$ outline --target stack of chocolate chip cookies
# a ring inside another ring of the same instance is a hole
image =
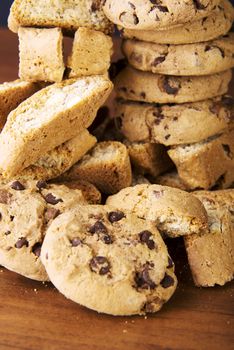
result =
[[[155,176],[166,171],[174,162],[177,172],[170,176],[170,185],[179,183],[181,187],[191,191],[195,189],[228,188],[234,184],[234,147],[233,114],[233,99],[226,95],[232,74],[231,69],[234,65],[234,34],[230,32],[234,16],[234,10],[229,0],[169,1],[122,1],[106,0],[104,10],[108,18],[118,25],[123,37],[122,50],[128,62],[127,66],[120,72],[115,81],[116,91],[119,99],[117,103],[116,118],[118,127],[126,138],[133,164],[141,172],[150,174],[156,182],[167,181],[164,177],[155,180]],[[157,167],[157,162],[151,163],[151,167],[144,166],[148,157],[163,147],[172,161],[172,163],[166,162],[163,168]],[[145,156],[139,156],[139,147],[143,150]]]

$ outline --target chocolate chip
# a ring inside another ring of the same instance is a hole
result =
[[[110,264],[106,258],[102,256],[97,256],[93,258],[92,258],[89,264],[91,271],[99,274],[100,275],[104,275],[108,274],[109,271],[110,273]]]
[[[55,219],[56,217],[60,215],[60,211],[58,209],[52,208],[47,208],[44,215],[45,219],[45,220],[47,223],[51,220]]]
[[[200,0],[193,0],[194,5],[197,10],[203,10],[207,7],[206,6],[202,4]]]
[[[25,237],[21,237],[20,240],[19,238],[15,245],[15,247],[19,249],[23,247],[24,246],[28,247],[29,244]]]
[[[160,56],[154,59],[154,60],[151,64],[152,66],[156,66],[160,64],[165,61],[166,57],[165,54],[164,56]]]
[[[171,276],[166,273],[163,279],[160,283],[163,288],[165,288],[165,289],[170,287],[174,285],[174,280]]]
[[[41,180],[37,182],[36,186],[39,190],[47,188],[47,183],[44,181]]]
[[[0,203],[3,204],[9,204],[10,202],[10,198],[11,200],[12,195],[11,193],[4,189],[0,189]]]
[[[154,124],[159,125],[160,125],[161,122],[164,118],[164,116],[160,107],[156,109],[155,109],[153,113],[154,119]]]
[[[89,228],[89,232],[92,234],[99,233],[108,233],[108,231],[106,227],[103,223],[102,221],[97,221],[94,225]]]
[[[99,10],[100,10],[102,4],[101,3],[99,0],[97,1],[93,0],[91,6],[91,12],[95,12]]]
[[[146,93],[145,92],[141,92],[140,95],[141,98],[145,99],[146,97]]]
[[[11,184],[11,188],[18,191],[22,191],[25,190],[25,186],[21,183],[19,181],[15,181]]]
[[[35,246],[32,247],[32,251],[35,256],[40,257],[41,252],[41,248],[42,244],[39,242],[33,245]]]
[[[136,14],[133,14],[133,21],[136,26],[139,22],[139,19]]]
[[[77,246],[81,245],[82,241],[77,237],[75,238],[74,238],[71,240],[70,241],[73,247],[77,247]]]
[[[10,220],[11,222],[14,221],[15,216],[11,215],[10,216]]]
[[[147,262],[143,267],[143,270],[138,272],[137,271],[134,279],[137,287],[143,289],[155,289],[156,285],[151,279],[149,275],[150,266]]]
[[[6,236],[11,234],[11,230],[10,232],[9,230],[5,232],[5,234]]]
[[[168,140],[171,136],[172,135],[168,134],[165,136],[165,140]]]
[[[222,145],[223,149],[227,157],[231,159],[233,158],[233,154],[232,153],[229,145],[223,144]]]
[[[113,240],[111,236],[109,235],[104,235],[102,238],[103,242],[108,245],[113,243]]]
[[[59,198],[56,198],[52,193],[48,193],[44,198],[47,203],[50,204],[55,205],[59,203],[59,202],[63,202],[63,200]]]
[[[217,49],[219,50],[222,57],[223,58],[225,57],[225,53],[223,49],[216,45],[211,45],[213,46],[209,45],[206,45],[204,50],[205,52],[209,51],[213,49]]]
[[[2,214],[0,212],[0,222],[2,219]]]
[[[167,268],[171,268],[174,267],[174,263],[170,256],[168,256],[168,264]]]
[[[155,249],[155,242],[151,239],[149,238],[153,235],[152,234],[150,231],[146,230],[139,233],[140,240],[141,242],[146,244],[149,249],[151,250]]]
[[[134,61],[140,64],[142,63],[143,59],[142,54],[139,54],[135,52],[132,52],[130,56],[130,61]]]
[[[170,95],[177,95],[181,87],[181,85],[179,81],[174,78],[168,77],[165,76],[163,79],[163,88],[166,93]]]
[[[117,222],[123,219],[124,217],[125,219],[125,214],[121,211],[113,211],[109,213],[108,216],[108,220],[112,223]]]

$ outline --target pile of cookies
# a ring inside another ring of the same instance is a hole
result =
[[[180,182],[180,187],[189,190],[219,188],[229,188],[234,182],[234,162],[233,99],[226,95],[232,75],[231,69],[234,65],[234,34],[229,32],[234,18],[234,10],[229,0],[195,1],[121,1],[107,0],[104,8],[106,15],[118,25],[123,37],[122,50],[128,62],[127,66],[120,72],[115,81],[116,92],[119,98],[116,111],[117,125],[126,139],[133,162],[140,172],[147,173],[155,178],[161,172],[165,172],[166,164],[163,169],[151,160],[151,168],[140,157],[136,157],[136,147],[151,149],[148,153],[154,153],[163,147],[176,167],[178,173],[173,173],[174,184]],[[168,178],[163,177],[156,181],[166,183]]]
[[[114,1],[90,0],[51,1],[45,0],[14,0],[9,17],[9,27],[19,35],[19,80],[2,84],[0,88],[0,221],[0,264],[10,270],[29,278],[41,281],[50,281],[68,298],[95,311],[115,315],[130,315],[156,312],[171,298],[177,287],[176,269],[165,242],[183,237],[195,285],[205,287],[224,284],[232,280],[234,275],[233,218],[234,189],[186,192],[189,185],[182,176],[180,167],[176,164],[181,178],[173,174],[161,175],[161,182],[171,182],[171,187],[155,183],[159,175],[173,168],[172,152],[181,148],[189,154],[186,147],[197,149],[205,144],[210,152],[203,151],[204,158],[197,160],[201,169],[205,162],[212,162],[213,143],[221,147],[228,159],[219,158],[216,164],[225,168],[225,187],[233,181],[232,138],[230,98],[221,95],[226,94],[233,64],[233,43],[230,35],[220,39],[224,52],[223,63],[218,59],[219,45],[208,42],[229,31],[233,17],[233,9],[227,1],[220,2],[216,0],[190,1],[127,1]],[[116,79],[116,91],[119,96],[117,121],[121,134],[115,127],[103,105],[110,94],[113,86],[108,76],[112,49],[111,33],[114,27],[105,15],[113,22],[122,26],[123,35],[131,39],[124,42],[124,52],[133,66],[134,57],[138,57],[138,67],[125,66]],[[209,46],[208,63],[204,60],[188,77],[186,73],[191,67],[183,63],[176,65],[177,49],[188,53],[187,61],[192,65],[191,58],[196,47],[197,63],[205,44]],[[63,36],[72,37],[72,50],[67,59],[63,51]],[[165,61],[165,71],[143,72],[143,64],[157,70]],[[152,58],[150,48],[159,52],[154,66],[150,63]],[[167,60],[166,47],[173,52],[173,65]],[[220,25],[214,31],[209,28],[213,21]],[[196,43],[197,33],[206,44]],[[177,69],[183,77],[169,71],[173,67]],[[181,24],[195,18],[198,22]],[[141,174],[149,174],[151,182]],[[164,45],[169,39],[173,45]],[[150,38],[157,43],[146,42]],[[131,44],[135,48],[130,55]],[[138,53],[138,44],[143,50]],[[189,190],[195,189],[191,184]]]

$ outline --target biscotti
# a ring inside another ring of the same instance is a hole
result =
[[[233,99],[230,97],[225,97],[207,100],[199,102],[189,103],[177,105],[165,105],[157,106],[149,104],[142,104],[135,102],[128,102],[120,100],[117,104],[116,111],[117,125],[125,137],[132,142],[136,141],[140,141],[156,143],[160,143],[168,146],[175,145],[198,142],[222,132],[228,129],[232,122],[233,104]]]
[[[61,27],[69,32],[73,32],[80,27],[87,27],[102,31],[106,33],[111,33],[113,29],[113,26],[105,16],[102,7],[102,0],[96,0],[95,2],[92,0],[60,0],[55,2],[51,0],[39,0],[35,1],[31,0],[15,0],[11,8],[9,25],[12,31],[17,32],[18,26],[27,27],[43,27],[47,28],[52,27]]]
[[[119,209],[129,211],[140,217],[153,222],[162,234],[173,238],[178,236],[189,235],[195,233],[201,234],[208,226],[207,215],[204,207],[200,201],[190,193],[174,188],[164,186],[143,184],[132,187],[126,188],[115,195],[111,196],[107,199],[107,204]]]
[[[234,16],[234,10],[232,4],[227,0],[223,0],[216,6],[213,9],[206,17],[198,20],[191,19],[192,21],[184,23],[185,24],[175,27],[169,27],[162,30],[158,29],[146,30],[129,29],[119,26],[121,33],[124,38],[142,40],[140,41],[153,42],[159,44],[187,44],[208,41],[216,38],[227,33],[231,29]]]
[[[213,195],[209,196],[209,192],[200,192],[195,194],[204,205],[208,214],[209,228],[203,235],[192,235],[184,238],[186,250],[187,251],[190,268],[192,272],[193,278],[196,285],[205,287],[214,286],[215,284],[222,285],[232,280],[234,276],[234,246],[233,227],[229,211],[216,200]],[[217,193],[217,199],[219,196]]]
[[[6,82],[0,85],[0,130],[2,129],[7,119],[8,114],[18,106],[22,101],[26,99],[32,95],[37,91],[40,89],[40,85],[19,80],[17,80],[10,82]]]
[[[162,145],[153,143],[137,142],[130,142],[126,141],[124,142],[127,147],[131,162],[134,167],[139,173],[144,174],[148,174],[155,177],[173,167],[173,164],[167,153],[166,148]]]
[[[40,258],[41,248],[47,228],[55,218],[67,210],[74,208],[78,203],[82,204],[86,203],[80,190],[72,190],[62,185],[49,185],[42,181],[35,181],[23,182],[15,181],[0,187],[0,203],[1,221],[0,244],[0,264],[9,269],[29,278],[41,281],[49,280]]]
[[[222,188],[229,188],[234,182],[234,129],[228,132],[201,142],[188,145],[183,145],[172,148],[168,151],[169,156],[175,164],[177,168],[179,176],[184,183],[191,189],[209,189],[216,185],[216,183]]]
[[[110,59],[111,59],[113,43],[111,38],[103,33],[93,30],[86,28],[80,28],[76,31],[73,43],[71,55],[68,57],[68,61],[67,65],[70,70],[69,77],[86,76],[86,75],[107,74],[110,64]]]
[[[221,72],[231,68],[234,66],[234,59],[233,55],[234,49],[234,33],[230,33],[222,37],[207,42],[183,45],[162,45],[133,40],[125,40],[123,43],[123,52],[132,66],[139,70],[168,75],[190,76],[195,75],[207,75]]]
[[[112,83],[105,77],[100,75],[68,80],[61,83],[54,84],[38,92],[21,104],[18,108],[11,112],[0,136],[0,170],[5,177],[12,177],[30,165],[35,163],[42,155],[68,140],[74,137],[91,124],[95,117],[98,109],[105,101],[110,93],[112,88]]]
[[[24,28],[20,27],[18,31],[19,43],[19,56],[20,60],[19,67],[19,75],[22,80],[31,81],[37,81],[60,82],[62,81],[65,69],[63,57],[63,37],[61,28]]]
[[[86,154],[95,144],[97,140],[86,129],[77,136],[43,155],[32,165],[22,170],[22,172],[16,175],[18,180],[43,180],[45,181],[56,178],[68,170]],[[11,180],[0,177],[1,182],[8,182]]]
[[[89,181],[95,185],[102,192],[108,194],[112,194],[117,192],[126,187],[130,186],[132,181],[132,175],[130,161],[127,149],[125,145],[119,142],[111,141],[107,142],[99,142],[89,153],[85,155],[81,161],[76,164],[66,173],[62,177],[63,180],[76,180],[76,179]]]
[[[174,76],[154,74],[150,72],[145,72],[137,70],[130,66],[125,67],[115,79],[115,87],[118,97],[124,98],[126,100],[138,101],[152,103],[160,103],[164,104],[171,103],[179,103],[194,102],[204,100],[226,94],[228,91],[228,86],[231,80],[232,74],[231,70],[207,76]]]

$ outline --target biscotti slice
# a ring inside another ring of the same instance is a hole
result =
[[[146,42],[126,39],[123,43],[123,53],[127,58],[129,63],[135,68],[144,71],[148,71],[159,74],[185,76],[207,75],[221,72],[234,67],[234,59],[233,55],[234,49],[234,33],[230,32],[229,34],[207,42],[182,45],[162,45]]]
[[[61,83],[54,84],[38,92],[21,104],[18,108],[11,112],[0,136],[0,170],[4,177],[11,177],[19,173],[25,168],[34,163],[44,154],[68,140],[78,135],[81,131],[89,126],[95,118],[97,110],[105,101],[109,95],[112,89],[112,84],[109,79],[101,75],[67,80]]]
[[[42,181],[31,181],[23,182],[15,181],[0,187],[0,204],[1,220],[0,243],[0,265],[29,278],[41,281],[49,280],[40,258],[41,247],[44,239],[46,230],[55,218],[64,212],[73,208],[79,204],[87,204],[80,190],[70,189],[62,185],[49,185]]]
[[[124,142],[127,147],[131,162],[134,167],[139,173],[153,175],[151,176],[155,177],[173,167],[173,164],[167,153],[166,148],[162,145],[153,143],[141,142],[130,142],[126,141]]]
[[[178,172],[174,171],[160,175],[155,179],[155,183],[163,186],[167,186],[177,188],[186,191],[188,190],[188,188],[179,177]]]
[[[123,315],[144,314],[148,312],[156,312],[167,302],[174,292],[177,285],[173,262],[168,254],[167,248],[158,231],[152,224],[129,213],[114,209],[108,206],[82,206],[78,205],[75,209],[66,213],[59,217],[50,225],[43,243],[41,254],[41,259],[52,282],[60,292],[73,301],[98,312],[114,315]]]
[[[63,180],[74,180],[76,179],[89,181],[95,185],[102,192],[108,194],[116,193],[122,189],[131,185],[132,177],[130,161],[127,149],[125,145],[119,142],[111,141],[107,142],[99,142],[97,145],[66,173],[62,177]]]
[[[59,176],[68,170],[77,162],[94,146],[97,141],[95,137],[93,136],[85,129],[77,136],[43,155],[32,165],[24,169],[23,169],[21,173],[17,174],[17,179],[22,180],[48,180],[53,179]],[[8,179],[3,179],[5,182],[10,180]]]
[[[111,33],[113,30],[113,25],[106,17],[103,12],[102,5],[102,0],[60,0],[56,1],[50,0],[15,0],[11,8],[10,13],[11,20],[9,22],[11,31],[17,32],[19,25],[23,27],[61,27],[69,32],[73,32],[80,27],[86,27],[102,31],[106,33]]]
[[[199,143],[178,146],[170,149],[168,153],[172,160],[176,165],[179,176],[181,179],[189,189],[208,189],[213,187],[217,182],[220,187],[220,181],[226,189],[234,183],[234,130],[233,130],[222,135],[214,137]]]
[[[209,192],[200,192],[195,194],[204,205],[208,214],[209,228],[203,235],[192,235],[184,238],[190,267],[196,286],[201,286],[205,287],[214,286],[215,284],[222,285],[232,280],[234,276],[234,243],[233,226],[228,209],[221,205],[220,206],[219,200],[216,200],[213,195],[209,196]]]
[[[170,103],[179,103],[194,102],[208,99],[226,94],[228,92],[228,88],[232,75],[231,69],[226,71],[207,76],[174,76],[155,74],[148,72],[144,72],[137,70],[130,66],[125,67],[115,79],[115,87],[118,97],[124,98],[126,100],[138,101],[152,103],[159,103],[163,104]]]
[[[199,102],[181,104],[156,106],[151,104],[146,104],[121,100],[117,102],[115,116],[116,114],[116,125],[124,136],[132,142],[140,141],[163,144],[167,146],[198,142],[220,133],[227,129],[233,122],[232,116],[233,110],[233,98],[228,96],[224,96]]]
[[[100,32],[86,28],[80,28],[76,31],[75,35],[71,54],[68,58],[67,66],[68,66],[70,70],[69,77],[73,77],[90,75],[103,74],[107,74],[110,64],[111,57],[113,49],[112,39],[108,36],[101,32]]]
[[[125,188],[115,195],[111,196],[107,199],[107,204],[119,209],[129,211],[140,217],[153,222],[162,234],[173,238],[180,236],[189,235],[195,233],[202,233],[207,227],[207,214],[203,205],[196,197],[189,193],[178,189],[165,186],[141,184],[134,187]]]
[[[22,101],[26,99],[32,95],[41,88],[40,87],[40,86],[36,84],[19,80],[17,80],[10,82],[6,82],[2,84],[0,84],[0,129],[2,129],[7,119],[8,114],[19,105]]]
[[[169,27],[162,30],[158,29],[152,30],[144,30],[130,29],[124,28],[119,26],[121,33],[124,38],[142,40],[140,41],[152,42],[160,44],[188,44],[192,43],[208,41],[216,38],[229,32],[231,28],[234,17],[234,10],[232,4],[227,0],[223,0],[213,8],[209,15],[204,18],[194,21],[191,19],[192,21],[183,24],[183,25],[175,27]]]
[[[60,82],[62,81],[65,69],[63,57],[63,37],[61,28],[48,28],[44,29],[30,28],[24,28],[20,27],[18,31],[19,43],[19,56],[20,60],[19,67],[19,77],[26,81],[37,81]]]

